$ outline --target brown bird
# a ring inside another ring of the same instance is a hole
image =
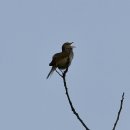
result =
[[[62,52],[54,54],[52,58],[52,60],[49,65],[49,66],[53,66],[52,67],[47,77],[48,80],[48,78],[56,69],[57,68],[61,70],[63,70],[70,66],[72,60],[74,55],[73,52],[73,48],[75,47],[70,45],[74,42],[69,43],[71,42],[67,42],[63,44],[62,47]]]

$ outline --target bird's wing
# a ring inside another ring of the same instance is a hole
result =
[[[61,61],[65,59],[66,61],[69,57],[69,54],[67,53],[62,52],[58,53],[54,54],[54,55],[50,64],[48,65],[53,66],[57,66],[57,64]]]

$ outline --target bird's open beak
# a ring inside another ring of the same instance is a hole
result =
[[[75,46],[71,46],[73,48],[77,48]],[[75,42],[71,42],[70,45],[73,43]]]
[[[71,42],[70,45],[73,43],[75,42]]]
[[[76,46],[71,46],[72,48],[76,48]]]

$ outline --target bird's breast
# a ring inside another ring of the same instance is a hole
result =
[[[66,69],[68,65],[67,66],[68,58],[67,56],[66,58],[64,58],[58,61],[57,63],[57,67],[60,69]]]

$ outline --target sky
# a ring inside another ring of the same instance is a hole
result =
[[[47,80],[46,77],[50,70],[49,64],[54,54],[61,51],[61,47],[64,42],[73,42],[76,47],[74,50],[74,58],[67,74],[67,83],[70,96],[76,110],[88,127],[92,130],[112,130],[119,109],[122,93],[125,92],[125,97],[123,107],[117,127],[117,130],[130,130],[130,110],[127,108],[130,108],[130,50],[130,1],[126,0],[67,0],[21,0],[1,0],[0,3],[0,80],[0,130],[65,130],[69,129],[78,130],[84,129],[72,112],[65,94],[63,83],[61,78],[55,71],[52,76]]]

